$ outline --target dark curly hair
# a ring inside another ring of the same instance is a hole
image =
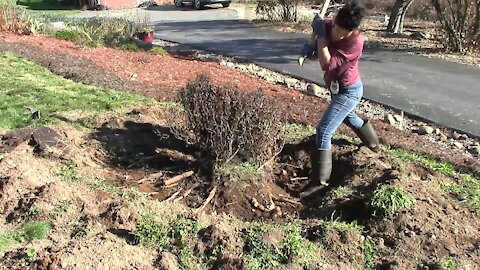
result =
[[[363,2],[359,0],[351,0],[346,3],[339,11],[335,19],[335,23],[339,26],[346,29],[351,31],[358,28],[365,14],[365,8]]]

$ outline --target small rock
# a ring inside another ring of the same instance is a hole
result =
[[[464,134],[460,134],[458,139],[461,140],[468,140],[469,136],[468,138],[468,135]]]
[[[135,79],[139,76],[135,73],[134,73],[130,75],[130,77],[132,81],[135,80],[137,80]]]
[[[226,66],[232,68],[236,67],[234,66],[236,65],[232,62],[226,62]]]
[[[436,240],[437,239],[435,234],[433,233],[431,233],[430,238],[432,240]]]
[[[307,87],[306,91],[315,95],[318,96],[321,94],[322,88],[319,86],[315,84],[308,84]]]
[[[435,131],[435,135],[441,135],[441,132],[439,128],[436,128]]]
[[[434,132],[434,128],[433,128],[429,126],[421,126],[420,128],[419,126],[418,132],[420,135],[424,135],[431,134]]]
[[[286,78],[285,80],[285,84],[289,87],[291,87],[295,85],[298,81],[297,79],[293,78]]]
[[[262,78],[266,76],[266,72],[263,70],[261,70],[257,72],[257,76]]]
[[[398,122],[402,122],[404,118],[403,117],[402,115],[394,115],[394,119]]]
[[[457,132],[453,132],[450,137],[456,140],[457,140],[461,137],[460,136]]]
[[[454,147],[458,149],[462,149],[464,147],[462,143],[460,142],[453,142],[453,147]]]
[[[470,153],[474,154],[472,155],[478,155],[476,156],[480,155],[480,146],[474,146],[470,148]]]
[[[450,231],[454,234],[458,234],[459,232],[460,231],[456,228],[454,228]]]
[[[412,237],[416,235],[414,231],[409,230],[405,230],[405,235],[409,237]]]
[[[445,134],[441,133],[440,133],[439,137],[440,141],[445,142],[449,139],[448,138]]]
[[[393,125],[397,122],[396,121],[393,115],[391,114],[387,114],[386,116],[385,114],[384,121],[387,123],[391,125]]]

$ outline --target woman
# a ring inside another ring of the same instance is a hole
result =
[[[317,36],[317,53],[321,67],[324,72],[324,79],[327,87],[331,90],[332,100],[319,123],[316,130],[316,144],[317,150],[312,161],[312,179],[314,186],[300,194],[301,197],[306,197],[327,186],[332,170],[331,138],[342,122],[351,127],[360,138],[364,144],[373,150],[377,151],[379,147],[379,142],[376,134],[371,124],[366,120],[361,119],[356,115],[355,110],[363,94],[363,87],[359,72],[359,60],[363,51],[364,37],[358,29],[364,14],[364,8],[359,2],[354,0],[346,4],[333,19],[319,20],[314,21],[314,29]]]

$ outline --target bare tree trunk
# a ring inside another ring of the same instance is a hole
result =
[[[403,22],[407,11],[410,6],[413,2],[415,0],[396,0],[391,12],[390,17],[389,23],[387,27],[387,31],[389,32],[396,33],[401,33],[403,29]]]

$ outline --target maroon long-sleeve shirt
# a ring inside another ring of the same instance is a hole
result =
[[[338,81],[341,86],[348,86],[360,81],[359,64],[359,60],[363,52],[364,38],[362,33],[356,30],[352,35],[345,39],[334,42],[332,39],[332,31],[335,21],[330,19],[325,21],[326,29],[326,39],[328,48],[331,55],[330,63],[322,68],[325,72],[324,79],[328,88],[333,81]]]

